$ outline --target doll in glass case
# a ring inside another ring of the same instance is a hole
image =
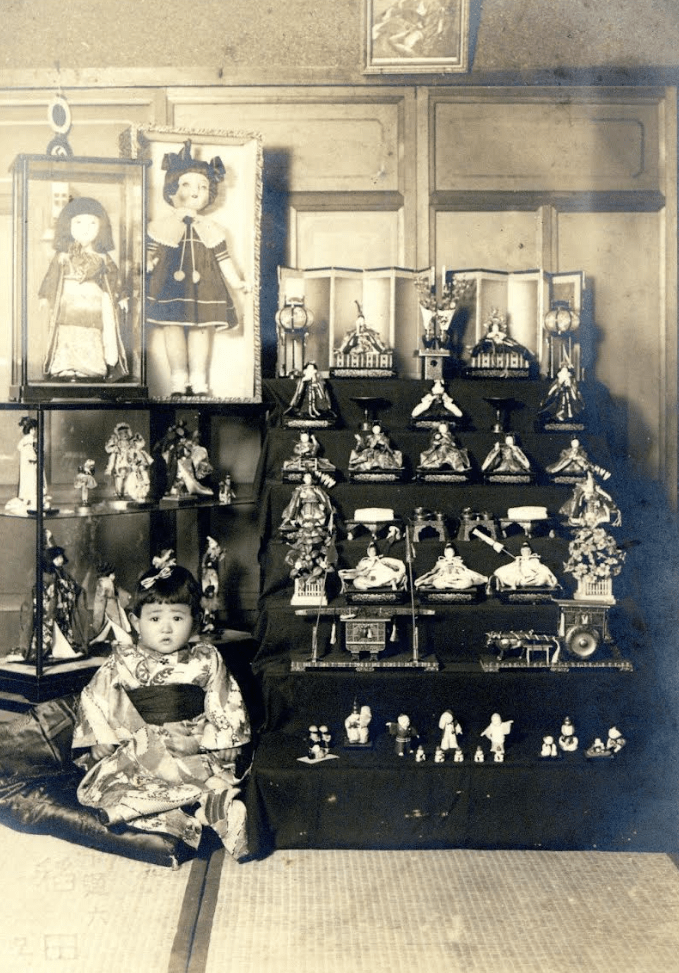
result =
[[[97,487],[98,483],[94,476],[95,470],[95,463],[93,459],[88,459],[78,467],[74,482],[74,487],[77,491],[79,495],[81,507],[86,507],[90,505],[90,492]]]
[[[214,329],[229,330],[239,325],[238,312],[230,291],[245,292],[250,289],[238,272],[229,253],[225,229],[202,213],[215,199],[226,172],[220,157],[208,162],[191,157],[191,142],[187,139],[181,152],[165,154],[162,163],[165,174],[163,197],[173,211],[151,222],[148,227],[147,271],[149,275],[147,301],[147,323],[162,327],[171,383],[171,396],[208,395],[210,390],[208,380]]]
[[[127,297],[121,293],[119,271],[110,254],[114,247],[111,223],[107,212],[98,200],[88,197],[76,197],[66,205],[57,218],[53,244],[55,252],[39,291],[41,306],[49,307],[49,327],[47,347],[43,368],[45,375],[53,379],[68,381],[116,381],[128,375],[127,359],[121,335],[121,319],[128,307]]]
[[[37,512],[38,474],[38,454],[37,450],[38,428],[38,423],[36,418],[32,416],[23,416],[19,421],[22,435],[17,445],[17,450],[19,454],[19,472],[17,496],[10,499],[5,506],[6,513],[21,515]],[[47,500],[46,495],[47,485],[43,473],[43,501]]]
[[[131,594],[117,583],[115,567],[109,562],[102,562],[99,567],[92,612],[92,628],[93,636],[90,640],[91,646],[101,643],[132,643],[132,629],[127,613],[127,609],[131,600]]]

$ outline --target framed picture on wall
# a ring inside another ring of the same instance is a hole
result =
[[[469,30],[469,0],[364,0],[365,48],[365,74],[432,74],[465,72],[468,68]]]
[[[150,125],[126,129],[121,139],[121,154],[149,162],[146,240],[146,369],[149,397],[156,400],[261,402],[261,359],[259,306],[260,239],[262,175],[262,139],[258,133],[178,129]]]

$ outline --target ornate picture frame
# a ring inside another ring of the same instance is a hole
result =
[[[469,43],[469,0],[364,0],[365,59],[364,74],[435,74],[462,73],[468,71]]]
[[[147,381],[151,400],[260,402],[262,389],[259,294],[262,178],[263,155],[261,134],[255,132],[198,130],[146,125],[126,129],[121,138],[121,155],[141,158],[149,163],[147,214],[147,312],[146,317]],[[173,205],[180,196],[168,193],[168,172],[198,171],[209,176],[210,192],[208,204],[198,211],[189,232],[181,229],[182,221]],[[169,332],[180,338],[183,330],[188,355],[183,379],[178,382],[176,362],[170,362]],[[226,291],[227,317],[221,320],[222,309],[195,320],[195,305],[214,301],[210,286]],[[208,338],[209,352],[203,380],[196,378],[198,356],[192,343],[200,330]],[[194,309],[183,319],[180,304],[191,290]],[[199,270],[200,251],[212,250],[215,256]],[[166,280],[154,287],[153,274],[162,270],[164,260]],[[174,286],[182,278],[186,291]]]

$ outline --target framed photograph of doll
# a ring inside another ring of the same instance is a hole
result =
[[[364,0],[365,44],[365,74],[435,74],[460,73],[468,70],[470,0]]]
[[[261,358],[259,312],[259,257],[262,179],[262,140],[258,133],[198,131],[149,126],[126,129],[121,140],[121,153],[149,162],[146,240],[146,338],[148,395],[155,400],[261,402]]]
[[[144,238],[147,164],[140,160],[19,155],[13,165],[13,226],[14,230],[12,364],[10,398],[20,401],[46,401],[65,398],[136,399],[146,397],[144,339]]]

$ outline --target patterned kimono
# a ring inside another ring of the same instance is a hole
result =
[[[244,808],[237,798],[236,758],[240,749],[250,741],[250,724],[239,688],[213,644],[200,641],[168,656],[140,645],[115,644],[113,652],[81,693],[78,721],[73,735],[73,749],[89,748],[96,744],[115,744],[115,751],[96,763],[88,751],[74,761],[88,771],[78,787],[78,801],[97,810],[108,825],[124,824],[143,831],[169,833],[197,849],[201,834],[201,824],[191,813],[204,803],[211,793],[228,791],[229,802],[238,806],[239,814],[234,815],[240,834],[225,834],[223,827],[219,832],[229,852],[244,844]]]

